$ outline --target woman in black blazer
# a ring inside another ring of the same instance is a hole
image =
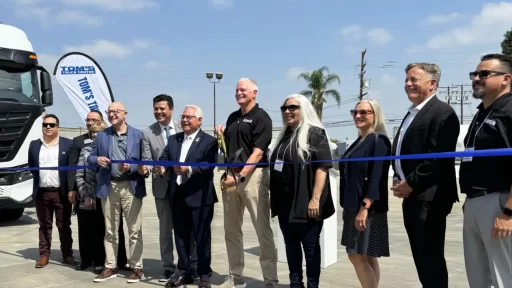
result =
[[[343,210],[343,228],[341,245],[345,246],[350,260],[354,266],[362,287],[378,287],[380,276],[380,270],[377,257],[389,257],[389,245],[387,213],[388,209],[388,176],[390,164],[390,160],[371,161],[356,161],[340,162],[340,203]],[[382,112],[376,100],[361,100],[351,112],[360,136],[341,157],[342,159],[387,156],[391,155],[391,143],[387,136]]]

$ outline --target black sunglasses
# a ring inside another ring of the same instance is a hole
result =
[[[298,105],[289,105],[287,106],[281,106],[280,109],[283,113],[284,112],[287,110],[291,112],[292,112],[299,109],[301,107]]]
[[[352,116],[354,116],[358,114],[362,116],[366,116],[366,115],[374,113],[372,112],[374,111],[363,109],[358,110],[354,109],[351,109],[350,112]]]
[[[47,127],[54,128],[58,125],[55,123],[42,123],[42,127]]]
[[[489,70],[482,70],[480,71],[470,72],[469,75],[470,80],[475,80],[473,79],[477,76],[481,79],[485,79],[491,75],[492,74],[497,75],[501,75],[508,74],[505,72]]]

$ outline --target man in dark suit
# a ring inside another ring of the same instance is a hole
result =
[[[392,190],[395,196],[404,199],[402,204],[404,223],[409,240],[414,260],[420,281],[424,287],[430,287],[443,288],[448,287],[448,275],[444,252],[446,221],[447,216],[451,211],[454,202],[458,201],[455,166],[455,158],[445,158],[443,159],[424,159],[396,160],[392,161],[392,166],[395,173]],[[441,73],[439,68],[436,64],[424,63],[415,63],[407,65],[405,90],[409,99],[413,104],[409,109],[394,139],[392,155],[418,154],[455,151],[460,128],[458,118],[452,107],[438,99],[436,95]]]
[[[181,275],[175,275],[166,283],[165,287],[177,287],[193,283],[193,268],[191,264],[191,233],[195,237],[197,256],[197,272],[200,277],[199,288],[211,288],[210,279],[212,274],[211,263],[211,224],[214,213],[214,204],[218,201],[213,181],[214,175],[214,166],[176,166],[166,169],[160,166],[154,166],[155,173],[162,175],[168,170],[166,176],[170,182],[169,188],[175,233],[176,249],[179,257],[178,266]],[[183,131],[171,136],[160,160],[193,163],[208,163],[213,164],[217,163],[218,144],[216,138],[203,132],[200,128],[202,121],[203,113],[200,107],[188,104],[181,117],[181,124]]]
[[[67,172],[63,170],[32,170],[33,178],[33,193],[32,198],[36,200],[36,212],[39,223],[39,251],[40,257],[36,264],[35,268],[44,268],[48,263],[51,250],[53,219],[55,213],[56,225],[58,229],[62,255],[64,264],[74,265],[78,262],[73,258],[71,222],[72,206],[67,197],[68,191]],[[67,166],[68,162],[69,152],[72,145],[72,140],[64,137],[59,137],[59,121],[58,117],[52,114],[46,114],[42,124],[43,134],[42,139],[34,140],[30,143],[28,154],[28,161],[29,167],[50,167]]]
[[[78,194],[77,193],[78,189],[76,183],[76,170],[68,170],[68,186],[71,190],[68,194],[69,201],[73,204],[77,215],[79,251],[80,255],[80,263],[76,266],[75,270],[84,270],[94,264],[96,273],[101,272],[105,260],[104,239],[105,229],[103,212],[101,206],[101,201],[96,201],[96,210],[89,210],[77,209]],[[93,142],[89,132],[74,138],[69,157],[69,166],[77,166],[80,153],[85,146],[89,145]],[[119,243],[118,254],[118,267],[125,269],[129,268],[127,261],[124,232],[123,227],[123,219],[121,216],[118,234]],[[92,110],[87,115],[85,120],[87,129],[92,125],[104,120],[101,112],[97,110]],[[93,242],[98,243],[94,246],[83,244]],[[91,252],[89,247],[101,247]]]

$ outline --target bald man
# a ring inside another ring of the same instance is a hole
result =
[[[104,243],[106,255],[104,270],[95,278],[93,282],[102,282],[117,276],[117,267],[116,262],[119,244],[117,237],[117,232],[120,224],[121,210],[123,211],[128,230],[129,254],[129,263],[133,270],[127,279],[128,283],[138,283],[144,275],[142,261],[143,244],[142,235],[142,199],[146,196],[145,177],[138,173],[137,164],[119,163],[111,163],[111,160],[141,160],[141,141],[143,136],[142,132],[126,123],[126,117],[128,113],[124,105],[118,102],[114,102],[109,105],[106,115],[112,126],[98,133],[90,154],[88,158],[89,169],[99,169],[97,181],[97,197],[101,199],[101,203],[104,214],[106,230]]]

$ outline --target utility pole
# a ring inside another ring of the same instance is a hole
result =
[[[438,89],[447,89],[447,94],[446,98],[447,100],[447,104],[450,105],[451,103],[451,93],[450,88],[454,88],[456,87],[448,86],[446,87],[438,87]],[[443,92],[445,91],[441,91],[439,92]]]
[[[460,92],[461,97],[460,95],[461,106],[460,117],[461,125],[463,125],[463,109],[465,97],[464,96],[464,86],[473,86],[471,85],[465,84],[461,84],[460,87],[461,91]],[[466,91],[469,92],[471,91]],[[469,100],[469,97],[468,98]]]
[[[364,60],[364,59],[366,52],[366,47],[364,51],[362,51],[361,60],[361,62],[360,67],[361,65],[360,76],[360,87],[359,100],[363,100],[361,99],[368,93],[364,93],[363,95],[364,81],[364,77],[365,71],[364,69],[366,65],[366,63]]]

